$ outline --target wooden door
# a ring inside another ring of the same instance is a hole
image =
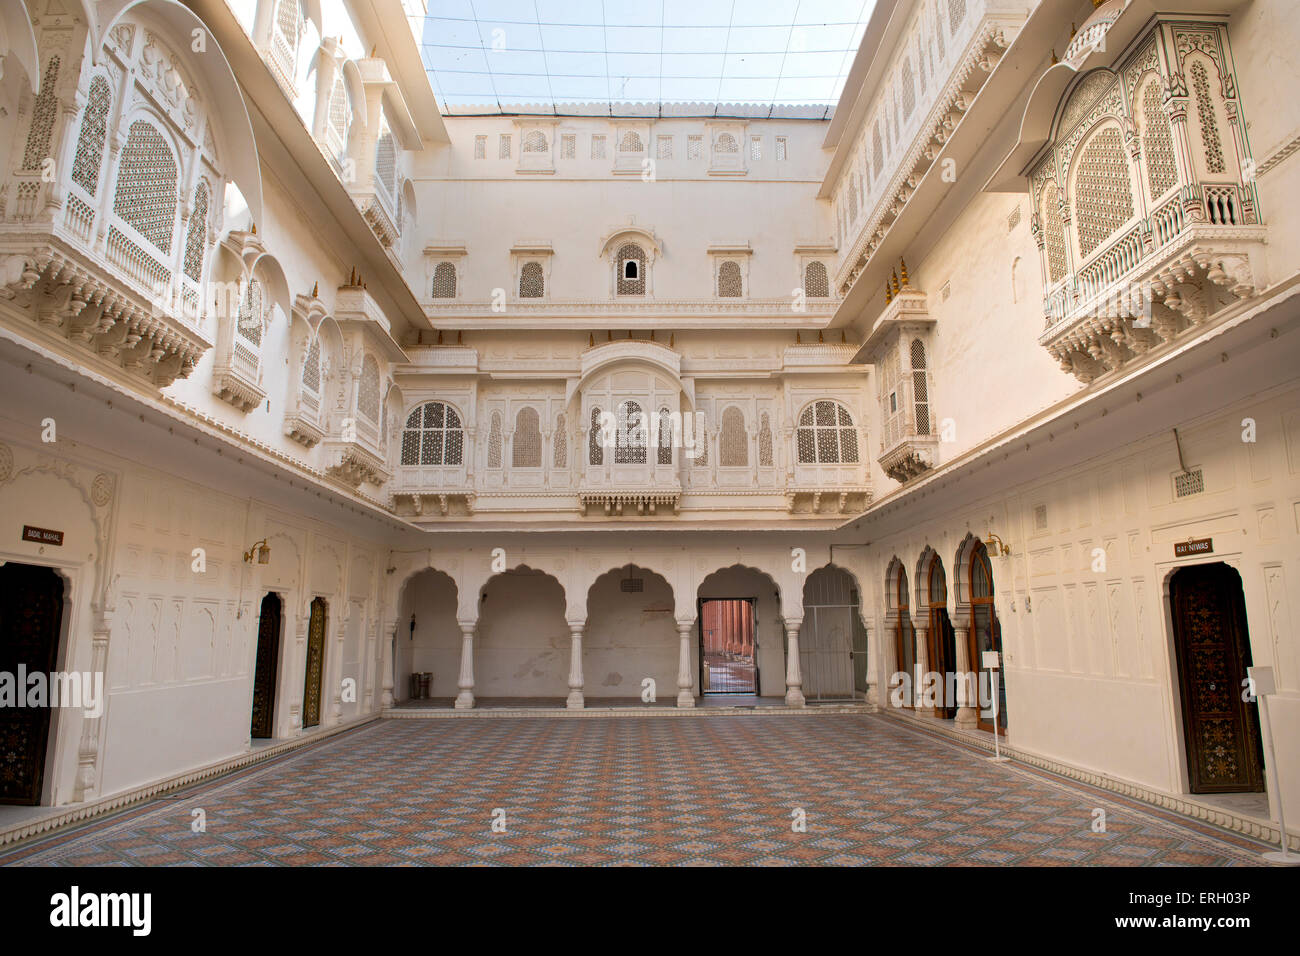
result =
[[[1251,662],[1241,581],[1236,571],[1223,563],[1186,567],[1175,572],[1171,582],[1171,601],[1184,730],[1191,791],[1195,793],[1258,792],[1264,791],[1261,739],[1256,704],[1242,701],[1243,682]]]
[[[255,669],[251,727],[251,737],[256,738],[270,738],[273,733],[273,721],[281,626],[281,599],[273,593],[268,593],[262,601],[259,622]]]
[[[327,610],[326,601],[318,596],[311,602],[306,657],[306,669],[303,703],[303,728],[320,725],[321,701]]]
[[[22,695],[22,700],[4,701],[0,709],[0,804],[38,805],[41,798],[52,711],[49,706],[18,706],[26,703],[27,681],[17,682],[19,667],[27,674],[44,673],[48,679],[56,667],[62,623],[63,599],[63,580],[55,570],[10,562],[0,567],[0,673],[13,675],[15,695]]]

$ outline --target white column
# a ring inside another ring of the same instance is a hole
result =
[[[384,622],[384,629],[380,636],[387,634],[387,639],[383,641],[380,649],[381,653],[381,672],[382,676],[381,693],[381,709],[388,709],[394,706],[394,669],[396,664],[393,652],[395,640],[396,620],[389,620]]]
[[[473,664],[473,644],[476,626],[474,622],[460,622],[462,633],[462,644],[460,669],[458,682],[459,692],[454,705],[456,709],[470,709],[474,707],[475,701],[473,690],[474,685]]]
[[[679,662],[677,707],[695,707],[696,701],[693,690],[693,679],[690,648],[691,636],[694,629],[694,621],[684,621],[678,620],[677,625],[679,636]]]
[[[934,708],[924,704],[922,698],[926,677],[931,668],[928,656],[929,612],[923,612],[923,624],[914,630],[915,640],[915,663],[916,671],[914,689],[914,702],[916,713],[934,716]]]
[[[801,621],[786,620],[787,632],[787,672],[786,676],[787,690],[785,701],[787,706],[796,707],[805,707],[805,700],[801,690],[802,681],[801,672],[799,642],[799,632],[801,625]]]
[[[958,707],[954,721],[957,726],[972,727],[977,726],[977,713],[973,704],[978,702],[978,670],[972,667],[972,663],[969,659],[969,626],[955,627],[956,641],[956,660],[955,667],[958,675],[957,690],[957,699]],[[970,687],[966,676],[975,670],[976,688],[975,700],[971,700]]]
[[[585,621],[574,622],[570,620],[571,641],[570,668],[568,682],[569,692],[566,704],[568,709],[583,709],[585,705],[583,689],[584,681],[582,662],[582,640]]]

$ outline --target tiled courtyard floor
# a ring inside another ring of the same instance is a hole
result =
[[[134,807],[123,813],[20,845],[0,856],[2,864],[54,865],[595,864],[1243,865],[1258,862],[1259,844],[1012,765],[992,763],[972,749],[911,730],[893,719],[875,715],[757,715],[563,720],[543,717],[428,721],[383,720],[265,764]],[[1106,833],[1092,833],[1093,809],[1106,809]],[[191,830],[194,809],[206,813],[206,833]],[[791,830],[796,809],[806,816],[806,833]],[[504,832],[493,832],[494,813],[504,820]]]

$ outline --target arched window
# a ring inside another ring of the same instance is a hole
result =
[[[502,447],[503,441],[501,419],[499,412],[494,411],[491,416],[487,453],[487,469],[500,469],[502,465]]]
[[[672,465],[672,448],[673,440],[672,417],[668,407],[662,407],[658,413],[658,424],[657,465]]]
[[[641,407],[637,402],[628,400],[623,402],[618,406],[615,439],[615,464],[645,464],[647,459],[646,448],[646,425]]]
[[[1161,84],[1158,75],[1152,75],[1143,86],[1141,98],[1142,142],[1150,198],[1154,201],[1176,185],[1178,180],[1174,150],[1169,122],[1163,109]]]
[[[803,410],[796,432],[797,460],[802,464],[858,463],[857,433],[847,409],[835,401],[819,400]]]
[[[201,179],[195,190],[194,200],[187,232],[183,265],[184,274],[196,283],[201,282],[204,256],[205,256],[209,206],[208,187]]]
[[[976,542],[970,557],[970,599],[971,611],[968,654],[973,666],[984,672],[983,653],[995,650],[998,656],[999,668],[996,674],[998,690],[998,708],[997,732],[1005,735],[1007,724],[1006,692],[1002,668],[1003,664],[1000,626],[994,605],[993,577],[986,547],[982,542]],[[978,728],[990,731],[995,730],[991,716],[981,709],[978,713]],[[980,676],[982,681],[991,685],[995,675]]]
[[[773,439],[769,413],[764,412],[761,416],[758,443],[759,466],[764,467],[769,467],[774,465],[773,446]]]
[[[716,151],[720,153],[737,153],[739,148],[736,139],[729,133],[724,132],[719,135],[716,142]]]
[[[111,107],[111,93],[108,83],[100,76],[95,76],[91,83],[81,125],[71,177],[73,181],[92,196],[96,195],[102,162],[107,126],[107,120]]]
[[[725,261],[720,264],[718,274],[718,296],[723,297],[742,297],[742,276],[739,264],[733,261]]]
[[[455,409],[444,403],[435,401],[426,403],[413,410],[408,417],[402,436],[401,465],[437,465],[458,466],[462,464],[464,434],[461,420]]]
[[[431,293],[431,298],[455,298],[456,294],[457,278],[455,265],[449,262],[441,262],[435,267]]]
[[[1109,122],[1092,134],[1073,162],[1076,169],[1073,190],[1079,252],[1085,259],[1133,216],[1134,206],[1127,159],[1119,126]]]
[[[719,465],[725,467],[748,466],[748,437],[746,433],[744,415],[740,408],[730,405],[722,414],[719,438]]]
[[[959,26],[964,18],[966,13],[966,0],[949,0],[949,17],[950,31],[955,35]]]
[[[557,416],[553,441],[553,467],[557,469],[564,469],[568,468],[567,445],[567,423],[565,414],[561,413]]]
[[[341,66],[331,89],[328,107],[327,141],[337,157],[341,160],[346,152],[350,119],[350,103]]]
[[[526,262],[521,269],[519,284],[519,298],[542,298],[544,294],[544,272],[541,264],[537,262]]]
[[[918,339],[914,339],[909,347],[913,381],[913,394],[916,435],[931,435],[930,405],[928,391],[928,374],[924,344]]]
[[[806,297],[813,298],[824,298],[829,296],[829,282],[827,270],[825,264],[820,261],[812,261],[807,264],[804,271],[804,292]]]
[[[321,388],[322,373],[321,360],[321,350],[319,336],[314,336],[305,353],[301,379],[303,390],[313,396],[318,398]]]
[[[619,152],[640,152],[644,151],[644,145],[639,135],[636,131],[628,130],[623,135],[619,144]]]
[[[170,255],[176,216],[178,170],[176,161],[162,134],[146,120],[136,120],[131,124],[119,168],[114,204],[114,213],[163,253]]]
[[[617,288],[617,295],[644,295],[646,290],[646,264],[647,258],[644,250],[636,243],[625,243],[618,250],[615,257],[618,271]]]
[[[41,169],[45,160],[49,155],[51,136],[59,105],[56,90],[61,58],[56,55],[50,57],[40,85],[40,93],[36,96],[33,108],[33,114],[25,149],[23,168],[27,170]]]
[[[244,293],[241,297],[236,329],[239,338],[243,340],[253,351],[253,367],[256,368],[261,347],[266,319],[266,306],[264,289],[260,281],[254,278],[245,283]],[[235,353],[239,353],[241,346],[237,341]]]
[[[303,29],[303,19],[300,0],[279,0],[276,8],[275,25],[272,31],[272,58],[287,80],[292,83],[295,78],[298,49]]]
[[[512,467],[521,468],[535,468],[541,466],[542,452],[542,440],[539,415],[535,408],[525,406],[517,411],[514,433],[512,440]]]
[[[599,407],[593,407],[591,411],[591,421],[589,435],[589,465],[603,465],[603,437],[601,431],[601,418],[602,412]]]
[[[545,134],[540,131],[534,130],[529,132],[523,137],[522,153],[546,153],[548,150],[548,143]]]
[[[1066,273],[1066,254],[1063,223],[1059,201],[1058,187],[1054,181],[1049,178],[1043,187],[1040,202],[1040,218],[1042,225],[1048,266],[1049,282],[1054,284],[1064,278]]]
[[[367,354],[363,360],[358,390],[357,407],[358,413],[371,422],[378,424],[380,416],[380,375],[378,363],[372,355]]]

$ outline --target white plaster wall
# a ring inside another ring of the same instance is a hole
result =
[[[492,580],[485,590],[475,638],[475,697],[564,697],[568,691],[570,632],[566,622],[564,590],[554,578],[529,571],[506,572]]]
[[[620,582],[629,571],[616,571],[599,578],[589,591],[587,598],[588,617],[584,634],[583,659],[586,696],[640,698],[644,678],[654,679],[657,698],[668,697],[676,693],[679,643],[674,614],[674,602],[671,586],[659,575],[635,567],[629,574],[643,581],[643,592],[622,592]]]

